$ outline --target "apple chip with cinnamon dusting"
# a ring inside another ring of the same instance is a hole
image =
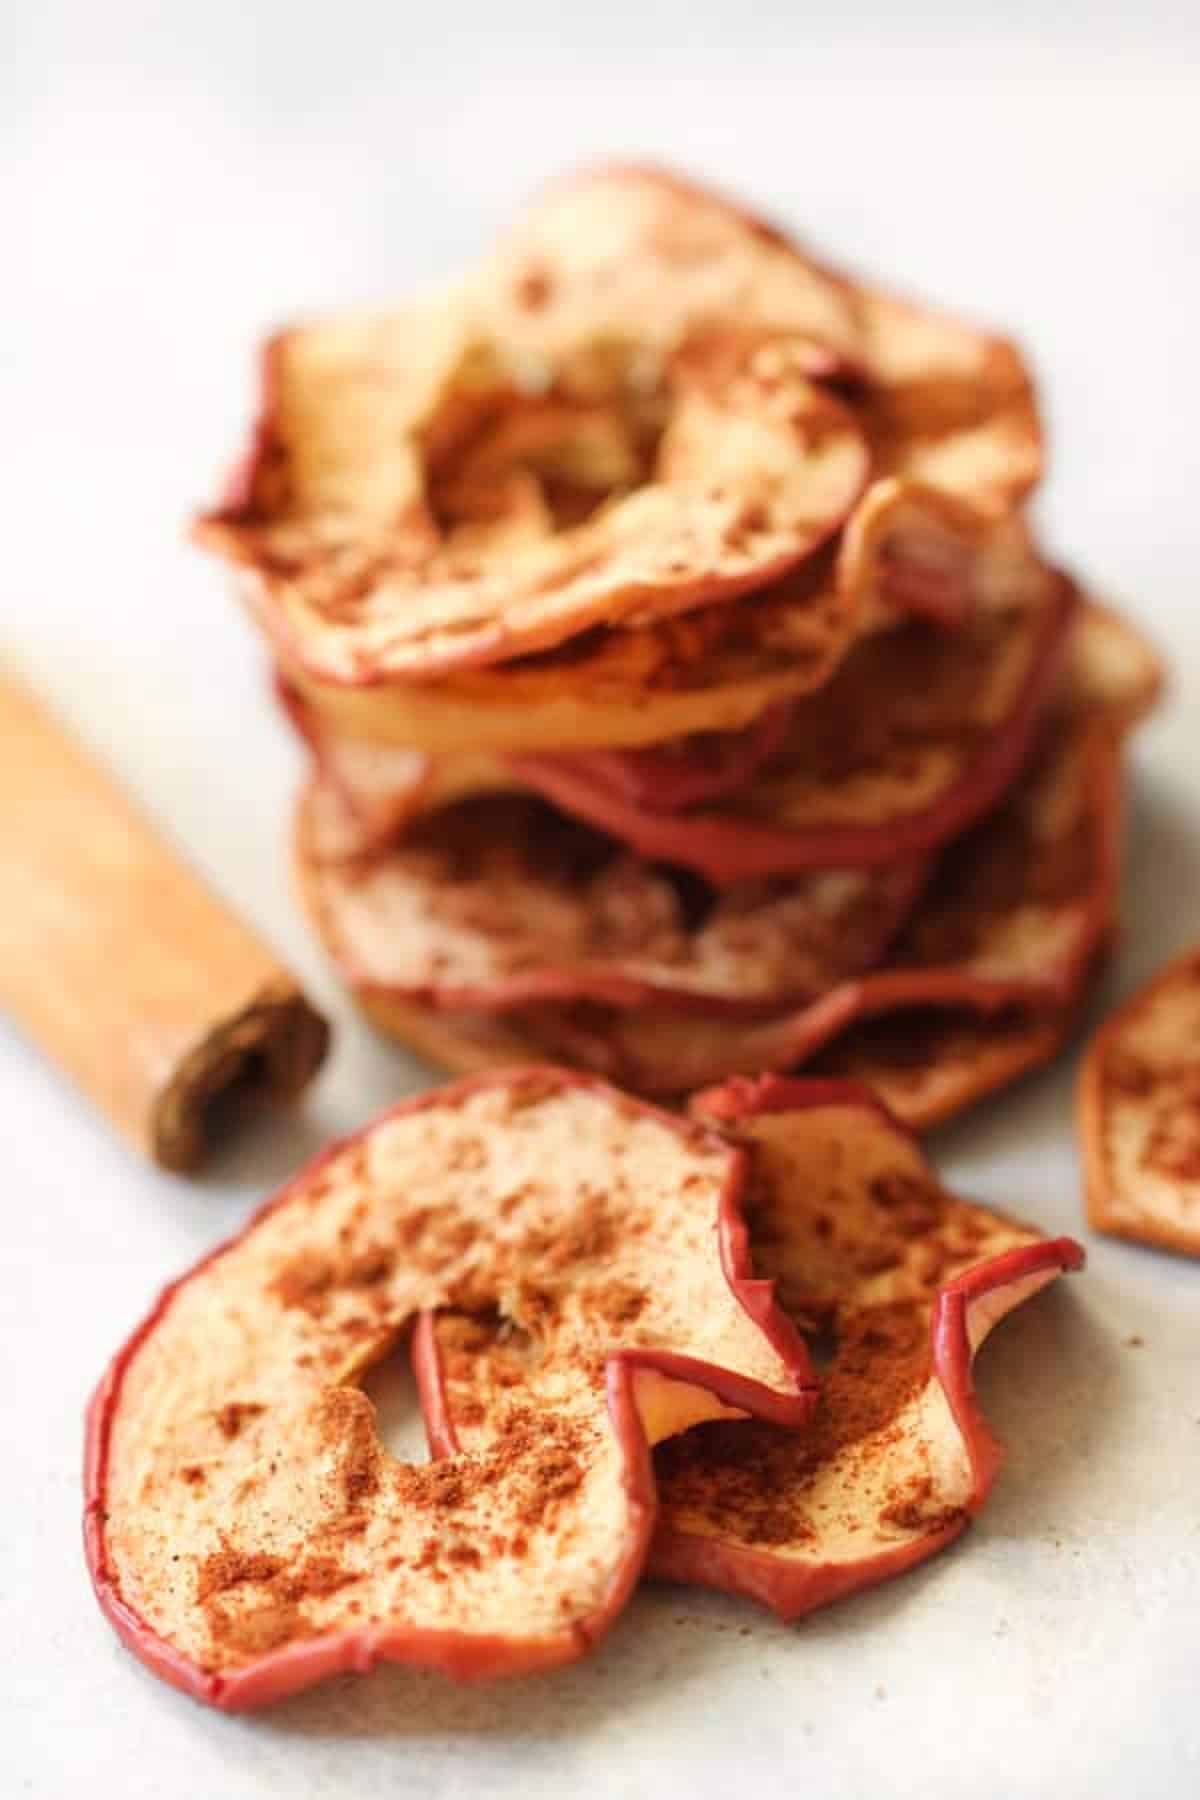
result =
[[[225,1708],[259,1705],[340,1669],[364,1669],[383,1658],[433,1665],[463,1677],[516,1673],[580,1656],[619,1611],[640,1571],[655,1513],[647,1446],[702,1419],[757,1413],[800,1424],[813,1399],[803,1344],[749,1269],[739,1209],[746,1159],[711,1129],[659,1114],[585,1077],[536,1068],[487,1078],[408,1101],[311,1165],[229,1242],[170,1287],[112,1364],[91,1406],[85,1536],[99,1600],[124,1641],[161,1677]],[[421,1311],[446,1305],[496,1312],[516,1338],[535,1347],[555,1405],[541,1411],[512,1398],[496,1445],[433,1467],[405,1466],[385,1451],[359,1380]]]
[[[468,800],[411,829],[399,844],[350,859],[336,857],[342,808],[327,785],[309,788],[298,823],[298,876],[306,908],[325,948],[364,1002],[423,1001],[439,1008],[493,1012],[549,1001],[587,999],[629,1009],[646,1005],[751,1013],[806,999],[875,965],[909,913],[927,876],[927,858],[900,859],[883,869],[823,870],[785,880],[749,882],[720,891],[640,860],[588,827],[528,797],[513,794]]]
[[[660,1511],[649,1567],[651,1574],[743,1593],[789,1619],[910,1567],[952,1540],[986,1500],[1001,1454],[979,1411],[971,1383],[971,1359],[990,1328],[1012,1308],[1084,1258],[1072,1239],[1044,1240],[1037,1231],[952,1196],[940,1186],[914,1140],[862,1089],[851,1084],[767,1080],[730,1086],[697,1099],[696,1107],[749,1147],[754,1170],[749,1215],[754,1265],[774,1279],[779,1300],[801,1330],[832,1350],[812,1425],[798,1433],[756,1423],[706,1424],[655,1452]],[[484,1322],[442,1318],[433,1328],[443,1352],[423,1369],[427,1420],[435,1450],[486,1449],[514,1392],[547,1407],[536,1362]]]
[[[757,727],[765,712],[817,688],[830,677],[857,637],[919,615],[946,626],[961,624],[978,608],[1000,609],[1030,583],[1031,549],[1019,519],[996,523],[936,490],[909,481],[874,481],[836,545],[823,548],[777,582],[751,595],[628,626],[595,628],[551,649],[494,666],[453,672],[434,682],[339,686],[316,681],[290,662],[284,676],[311,716],[311,734],[433,753],[459,752],[466,743],[478,752],[610,751],[660,745],[671,758],[696,734],[719,738]]]
[[[718,885],[808,870],[881,864],[918,855],[967,827],[1002,795],[1024,762],[1052,697],[1077,608],[1071,584],[1028,564],[1026,603],[980,610],[953,633],[921,621],[864,639],[823,687],[736,740],[702,739],[654,754],[577,753],[495,755],[474,749],[427,760],[381,748],[375,756],[322,729],[319,714],[307,708],[303,724],[321,764],[342,792],[351,813],[365,820],[364,847],[419,813],[429,815],[470,795],[532,789],[563,811],[627,843],[643,857],[693,870]]]
[[[1041,470],[1042,440],[1032,378],[1012,342],[927,306],[898,298],[822,263],[742,208],[665,168],[634,164],[586,169],[553,184],[526,211],[499,251],[491,284],[513,333],[535,329],[568,347],[604,325],[671,344],[699,322],[737,320],[746,331],[787,332],[811,348],[814,366],[848,383],[867,430],[875,471],[922,480],[991,511],[1009,510],[1035,485]]]
[[[1027,604],[980,611],[955,632],[941,632],[922,620],[864,640],[823,687],[794,704],[778,751],[720,804],[671,813],[615,794],[587,760],[567,755],[507,758],[511,774],[561,807],[622,839],[643,856],[691,868],[718,884],[806,869],[878,864],[931,849],[978,818],[1003,794],[1023,765],[1053,695],[1077,602],[1071,584],[1037,570]]]
[[[788,342],[708,337],[659,362],[636,344],[601,340],[566,360],[548,351],[532,369],[514,343],[476,335],[484,328],[449,302],[392,316],[298,328],[276,339],[267,352],[263,407],[251,461],[232,500],[197,526],[199,538],[247,573],[250,602],[285,662],[324,682],[355,684],[431,677],[552,647],[590,628],[684,611],[765,585],[817,549],[843,523],[868,478],[867,453],[851,410],[807,377],[805,362]]]
[[[1200,948],[1194,948],[1172,962],[1122,1006],[1102,1025],[1087,1050],[1079,1086],[1079,1130],[1083,1149],[1088,1219],[1097,1231],[1200,1257]]]
[[[883,963],[829,989],[802,1010],[756,1019],[674,1016],[660,1005],[629,1012],[544,1009],[535,1016],[514,1014],[510,1023],[553,1052],[645,1091],[680,1093],[730,1075],[799,1068],[850,1075],[878,1089],[904,1121],[925,1129],[1054,1052],[1113,923],[1119,868],[1120,761],[1117,744],[1081,716],[1062,716],[1032,768],[1001,810],[950,849]],[[374,995],[371,1009],[386,1022],[386,1000]]]

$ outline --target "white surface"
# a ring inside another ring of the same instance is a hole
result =
[[[1042,516],[1060,550],[1139,611],[1174,653],[1172,710],[1141,741],[1122,989],[1200,929],[1200,527],[1196,497],[1199,141],[1196,125],[1197,40],[1166,5],[1114,25],[1092,6],[1075,25],[1028,3],[974,9],[976,36],[946,44],[937,8],[903,7],[905,39],[888,46],[865,7],[803,8],[629,5],[578,24],[575,50],[554,47],[573,9],[363,7],[320,8],[320,32],[298,6],[77,4],[9,8],[0,71],[0,213],[5,253],[3,651],[27,669],[238,903],[272,933],[339,1018],[337,1051],[304,1116],[244,1143],[202,1187],[155,1177],[130,1163],[35,1056],[0,1032],[0,1122],[7,1185],[0,1313],[4,1478],[0,1486],[0,1794],[194,1800],[386,1796],[891,1795],[1179,1800],[1200,1790],[1196,1625],[1200,1612],[1200,1266],[1089,1239],[1090,1270],[1008,1323],[984,1357],[981,1387],[1012,1456],[991,1508],[963,1545],[914,1576],[785,1631],[748,1607],[683,1591],[647,1592],[588,1663],[536,1682],[472,1692],[396,1670],[340,1681],[255,1720],[224,1720],[167,1691],[122,1651],[92,1602],[79,1550],[80,1416],[87,1390],[159,1285],[242,1219],[252,1199],[329,1133],[355,1124],[417,1077],[350,1022],[290,903],[282,844],[296,756],[263,699],[261,659],[214,568],[180,546],[180,524],[233,446],[247,412],[250,346],[261,327],[296,310],[387,293],[468,253],[540,174],[585,152],[656,151],[745,192],[845,256],[1021,330],[1043,374],[1056,448]],[[1002,1101],[941,1139],[943,1164],[970,1188],[1061,1230],[1081,1229],[1066,1069]]]

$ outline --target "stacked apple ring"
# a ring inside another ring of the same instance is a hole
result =
[[[302,326],[268,345],[255,438],[221,507],[199,523],[199,538],[229,559],[276,657],[281,693],[314,754],[296,834],[301,888],[316,929],[372,1020],[455,1072],[550,1055],[664,1097],[735,1074],[816,1066],[867,1078],[908,1121],[928,1124],[1053,1053],[1112,927],[1121,733],[1154,698],[1158,671],[1149,650],[1040,557],[1021,509],[1041,470],[1040,428],[1029,374],[1011,344],[836,273],[734,206],[662,172],[622,166],[587,172],[548,189],[476,271],[394,313]]]

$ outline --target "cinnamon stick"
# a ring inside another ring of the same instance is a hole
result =
[[[219,1097],[235,1093],[251,1102],[294,1095],[307,1083],[325,1055],[329,1028],[273,953],[219,901],[157,834],[133,803],[22,685],[0,670],[0,1003],[134,1147],[167,1168],[189,1171],[203,1160],[215,1131],[243,1108],[213,1109]]]

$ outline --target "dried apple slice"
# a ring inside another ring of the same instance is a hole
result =
[[[313,680],[295,663],[285,664],[285,679],[300,693],[324,729],[377,744],[436,753],[459,752],[464,744],[486,751],[653,745],[703,731],[739,731],[772,706],[822,684],[843,656],[857,627],[858,595],[836,583],[833,558],[822,551],[780,582],[752,596],[625,628],[595,629],[547,651],[488,668],[460,671],[437,681],[336,686]]]
[[[600,1084],[558,1071],[527,1068],[412,1099],[310,1165],[236,1237],[171,1286],[110,1367],[93,1402],[89,1421],[86,1532],[89,1564],[101,1604],[124,1641],[158,1674],[197,1697],[230,1709],[264,1703],[340,1669],[363,1670],[382,1658],[435,1666],[466,1678],[519,1672],[580,1656],[619,1611],[640,1571],[655,1513],[647,1446],[701,1419],[755,1413],[801,1423],[814,1398],[802,1341],[749,1270],[739,1207],[745,1157],[711,1130],[657,1113]],[[380,1445],[371,1404],[356,1383],[420,1311],[449,1304],[497,1310],[536,1345],[555,1398],[551,1409],[508,1408],[501,1442],[483,1455],[428,1468],[401,1465]]]
[[[1022,1047],[1019,1059],[1057,1043],[1062,1028],[1029,1035],[1028,1013],[1061,1014],[1072,1005],[1113,922],[1119,873],[1120,762],[1118,745],[1082,715],[1063,717],[1032,768],[1000,811],[951,848],[887,957],[886,965],[839,985],[800,1011],[743,1023],[706,1015],[681,1021],[661,1009],[579,1018],[543,1018],[537,1025],[543,1041],[588,1067],[587,1045],[603,1041],[605,1070],[643,1092],[685,1092],[729,1075],[797,1069],[850,1032],[859,1055],[880,1068],[887,1047],[917,1079],[957,1059],[956,1043],[965,1028],[965,1045],[979,1043],[973,1019],[1010,1016],[1000,1038],[987,1029],[988,1062],[997,1072],[1007,1066],[999,1043]],[[882,1037],[862,1036],[864,1022],[882,1015],[903,1015]],[[952,1015],[941,1023],[913,1017],[932,1009]]]
[[[575,754],[497,756],[476,750],[424,761],[392,751],[339,755],[340,738],[322,730],[319,715],[310,708],[308,734],[355,814],[399,823],[475,794],[530,788],[564,811],[625,842],[645,857],[693,870],[718,885],[803,871],[873,865],[921,854],[964,829],[996,803],[1024,763],[1057,682],[1077,608],[1070,583],[1040,578],[1040,592],[1025,605],[981,610],[953,633],[919,622],[860,642],[826,686],[793,705],[780,726],[781,743],[766,763],[758,761],[775,732],[739,760],[736,746],[725,766],[746,779],[720,803],[683,808],[669,767],[664,791],[674,811],[652,793],[654,774],[662,774],[666,752],[642,761],[628,759],[615,779],[612,758]],[[692,792],[715,785],[685,745],[677,752]],[[363,846],[379,841],[379,831],[369,831]]]
[[[506,1011],[547,1001],[588,999],[619,1007],[703,1008],[706,1013],[775,1009],[788,998],[798,1002],[874,965],[904,922],[928,875],[926,858],[901,859],[884,869],[827,871],[711,892],[624,852],[604,837],[527,796],[506,795],[472,799],[413,826],[401,842],[352,860],[335,859],[343,841],[338,797],[318,780],[302,799],[297,832],[297,869],[302,897],[318,935],[345,978],[368,1005],[397,1001],[479,1012]]]
[[[1090,712],[1079,695],[1060,711],[1038,758],[1000,811],[946,853],[940,868],[888,957],[887,966],[837,984],[801,1010],[745,1020],[706,1008],[684,1017],[647,997],[631,1011],[598,1004],[515,1008],[491,1024],[477,1011],[437,1022],[435,1044],[407,996],[357,976],[360,997],[374,1022],[452,1069],[470,1068],[503,1051],[557,1055],[647,1093],[680,1094],[736,1074],[807,1067],[868,1080],[908,1123],[924,1130],[1055,1054],[1113,924],[1119,875],[1120,747],[1106,707]]]
[[[525,214],[501,249],[492,289],[507,297],[505,327],[570,347],[623,314],[627,333],[672,343],[698,321],[737,319],[747,330],[785,330],[827,352],[832,375],[857,379],[853,395],[867,426],[877,469],[912,476],[990,510],[1008,510],[1034,486],[1042,469],[1042,438],[1031,376],[1013,343],[927,307],[897,298],[820,263],[767,224],[670,170],[648,165],[618,165],[585,170],[552,185]]]
[[[1200,1257],[1200,949],[1194,948],[1169,964],[1107,1019],[1089,1045],[1081,1072],[1078,1106],[1088,1218],[1097,1231]]]
[[[548,355],[536,371],[523,368],[520,346],[485,337],[469,312],[453,334],[454,305],[429,309],[293,329],[269,346],[253,454],[230,501],[198,522],[197,538],[242,570],[253,610],[286,664],[321,682],[354,686],[434,677],[547,649],[594,627],[681,612],[760,587],[802,561],[838,529],[863,489],[869,469],[863,441],[850,408],[809,380],[785,344],[746,342],[734,356],[720,338],[645,373],[636,344],[611,346],[583,372]]]
[[[483,306],[497,317],[496,332],[528,353],[573,358],[605,341],[640,343],[648,354],[667,355],[697,330],[736,323],[743,332],[790,338],[809,348],[813,367],[829,373],[858,366],[861,331],[855,302],[840,279],[824,271],[781,233],[740,206],[664,168],[629,163],[588,166],[548,184],[523,210],[479,275]]]
[[[828,683],[791,709],[786,744],[768,767],[719,807],[675,815],[623,802],[564,757],[509,757],[512,773],[563,809],[615,835],[646,857],[693,869],[718,884],[809,869],[884,863],[933,848],[983,815],[1009,786],[1027,757],[1057,682],[1075,608],[1074,588],[1060,580],[1035,605],[979,614],[951,634],[918,622],[859,644]]]
[[[1002,1457],[974,1398],[970,1363],[989,1329],[1012,1308],[1084,1258],[1072,1239],[1043,1240],[1037,1231],[956,1198],[941,1187],[913,1138],[853,1083],[768,1081],[733,1084],[697,1099],[696,1107],[751,1147],[754,1173],[750,1229],[754,1264],[774,1279],[781,1303],[801,1329],[835,1345],[812,1426],[797,1434],[757,1423],[705,1424],[655,1452],[660,1514],[648,1570],[657,1576],[744,1593],[789,1619],[911,1567],[956,1537],[987,1497]],[[425,1323],[421,1372],[427,1424],[435,1454],[487,1450],[514,1395],[540,1409],[552,1405],[535,1360],[485,1321],[449,1315]]]
[[[835,549],[821,551],[779,582],[750,596],[634,626],[592,631],[550,651],[487,668],[457,672],[435,682],[340,687],[316,682],[294,665],[285,671],[322,733],[430,753],[506,751],[589,750],[677,743],[697,733],[727,735],[752,726],[763,712],[824,684],[856,637],[917,612],[945,625],[959,623],[977,607],[1000,609],[1028,580],[1031,551],[1019,520],[997,525],[949,498],[912,482],[874,481]]]

